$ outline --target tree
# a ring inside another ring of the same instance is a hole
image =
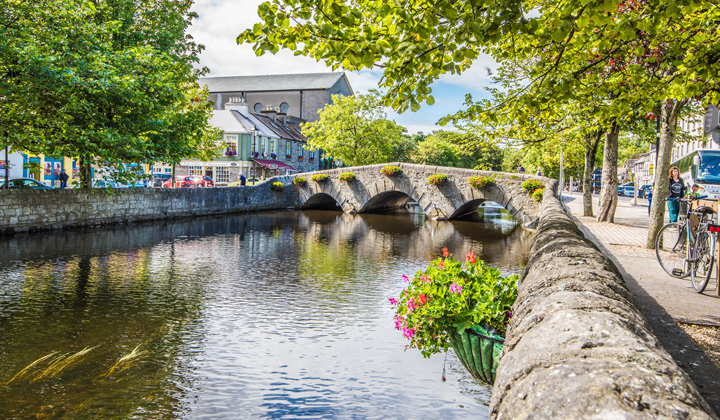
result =
[[[372,91],[367,95],[344,96],[333,95],[332,102],[319,111],[319,121],[302,124],[303,135],[307,137],[309,146],[316,149],[322,149],[335,159],[341,159],[345,165],[353,166],[373,164],[387,162],[392,157],[396,157],[399,150],[403,148],[404,140],[403,133],[405,129],[387,118],[378,92]]]
[[[432,133],[419,143],[416,150],[411,156],[410,162],[421,164],[487,170],[496,170],[502,167],[502,152],[495,144],[482,140],[474,133],[439,130]]]
[[[442,73],[459,73],[467,69],[482,48],[501,63],[524,62],[526,72],[516,78],[524,83],[508,98],[516,109],[525,108],[524,116],[549,121],[558,108],[571,103],[582,103],[590,97],[601,105],[593,116],[598,125],[586,132],[605,132],[605,150],[603,191],[612,191],[601,198],[600,221],[611,221],[616,200],[617,141],[619,130],[634,113],[650,111],[657,101],[683,101],[687,98],[705,97],[709,103],[719,100],[717,64],[720,59],[720,41],[716,35],[716,22],[720,21],[720,10],[709,2],[668,3],[660,0],[623,0],[619,2],[577,2],[565,0],[534,2],[517,0],[464,2],[421,2],[356,0],[350,4],[340,0],[330,0],[320,3],[308,0],[274,1],[261,4],[259,13],[263,21],[238,36],[238,42],[251,42],[258,54],[285,48],[349,70],[376,67],[384,69],[381,84],[388,88],[385,100],[397,110],[417,109],[422,101],[433,104],[430,85]],[[661,141],[674,141],[674,127],[661,130]],[[481,117],[486,108],[479,104],[468,107],[468,114]],[[674,124],[672,111],[660,124]],[[662,221],[653,217],[651,225]]]
[[[211,107],[195,82],[204,70],[194,69],[201,48],[184,33],[193,17],[190,0],[82,0],[53,2],[43,7],[26,8],[20,1],[11,0],[7,13],[13,16],[13,39],[0,45],[0,70],[12,75],[9,79],[0,81],[2,92],[10,92],[10,100],[0,103],[0,112],[11,109],[15,125],[11,129],[15,147],[52,156],[68,156],[78,159],[82,186],[90,187],[92,165],[109,168],[120,178],[132,175],[120,170],[125,163],[152,164],[156,162],[177,163],[183,158],[199,156],[215,148],[218,134],[208,124]],[[19,120],[28,129],[26,134],[17,133]]]

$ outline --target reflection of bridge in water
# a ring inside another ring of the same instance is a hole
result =
[[[304,209],[338,208],[347,213],[370,213],[401,208],[412,202],[416,202],[428,217],[439,220],[453,220],[472,213],[486,201],[496,202],[511,213],[516,220],[521,221],[527,217],[536,218],[539,213],[539,206],[524,190],[521,185],[524,180],[536,177],[496,172],[400,163],[393,163],[404,170],[401,174],[394,176],[386,176],[381,173],[381,168],[386,165],[377,165],[337,169],[322,172],[329,174],[329,180],[322,182],[308,181],[307,186],[299,188],[300,196],[300,207]],[[473,176],[488,176],[495,179],[494,184],[480,189],[471,188],[468,179]],[[439,185],[430,184],[426,178],[439,172],[448,175],[448,181]],[[351,172],[356,175],[356,180],[349,182],[341,182],[338,177],[342,172]]]

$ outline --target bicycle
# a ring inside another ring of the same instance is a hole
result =
[[[720,226],[707,223],[715,212],[710,206],[700,206],[692,212],[690,203],[705,197],[693,197],[679,200],[687,205],[687,210],[679,222],[671,222],[662,227],[656,239],[656,255],[661,266],[669,275],[678,278],[685,278],[691,275],[691,281],[695,290],[701,293],[705,288],[712,274],[717,234],[714,230],[714,225],[720,230]],[[713,229],[709,231],[709,225]]]

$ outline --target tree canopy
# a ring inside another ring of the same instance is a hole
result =
[[[319,121],[301,124],[303,135],[307,137],[309,146],[318,149],[322,149],[336,160],[341,159],[344,165],[349,166],[366,165],[386,162],[393,159],[395,155],[407,147],[403,144],[407,141],[403,136],[404,128],[398,125],[393,121],[388,120],[378,92],[373,91],[364,95],[346,96],[332,95],[332,102],[319,111]]]
[[[182,158],[198,156],[213,150],[218,134],[208,124],[211,107],[196,82],[203,71],[194,68],[201,48],[185,32],[193,16],[190,0],[41,0],[30,5],[20,0],[8,0],[2,11],[8,36],[0,42],[0,75],[0,114],[7,133],[5,140],[15,148],[48,155],[74,157],[80,162],[82,184],[89,186],[90,165],[120,167],[123,163],[152,164],[156,162],[178,163]]]

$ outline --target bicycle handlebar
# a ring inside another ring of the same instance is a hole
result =
[[[703,199],[708,197],[707,195],[703,195],[703,196],[692,197],[688,198],[674,198],[670,197],[665,200],[667,201],[677,201],[689,203],[693,201]]]

